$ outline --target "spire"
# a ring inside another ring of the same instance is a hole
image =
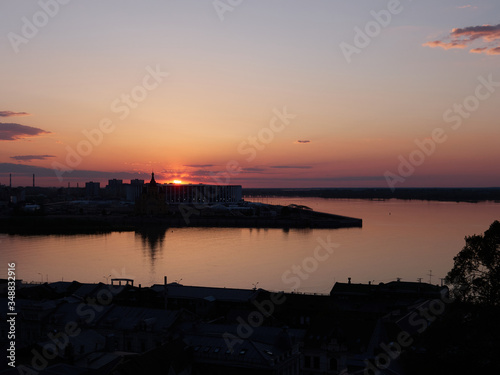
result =
[[[154,172],[152,172],[152,174],[150,182],[151,185],[156,185],[156,182],[154,178]]]

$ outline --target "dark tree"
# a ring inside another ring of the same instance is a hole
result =
[[[500,306],[500,221],[494,221],[483,235],[476,235],[465,237],[466,244],[460,252],[454,258],[454,267],[448,274],[446,278],[446,283],[452,286],[453,297],[462,302],[468,302],[493,306]]]

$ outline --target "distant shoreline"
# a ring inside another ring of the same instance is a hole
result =
[[[413,200],[439,201],[456,202],[467,202],[472,203],[488,201],[500,202],[500,187],[493,187],[491,188],[400,188],[392,190],[388,188],[243,188],[243,196],[247,198],[270,197],[290,197],[313,198],[352,199],[385,200],[390,199]]]

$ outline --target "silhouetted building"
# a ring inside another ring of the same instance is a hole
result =
[[[100,195],[100,184],[99,182],[95,182],[91,181],[85,183],[85,188],[86,196],[90,198],[97,197],[101,196]]]
[[[165,188],[166,204],[204,204],[227,203],[239,203],[242,199],[242,189],[241,185],[211,185],[197,184],[199,185],[188,184],[184,185],[180,184],[167,184]]]
[[[144,180],[134,179],[130,181],[130,184],[124,185],[125,187],[125,192],[126,200],[131,202],[135,202],[142,194],[144,186]]]
[[[125,196],[125,187],[123,184],[123,180],[113,179],[112,180],[108,180],[108,184],[106,188],[106,192],[109,197],[116,198],[124,198]]]
[[[167,206],[165,200],[165,194],[164,190],[161,185],[157,184],[154,178],[154,173],[153,173],[150,181],[143,189],[142,195],[136,200],[136,205],[135,207],[136,213],[148,215],[165,214],[167,211]]]

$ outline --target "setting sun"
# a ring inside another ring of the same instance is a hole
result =
[[[183,182],[180,180],[174,180],[173,183],[176,184],[180,184]]]

